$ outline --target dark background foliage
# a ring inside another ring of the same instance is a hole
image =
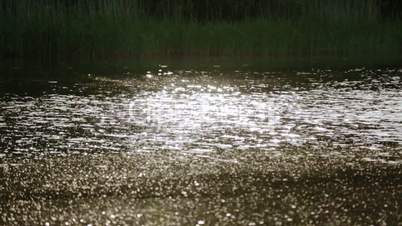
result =
[[[398,0],[17,0],[1,0],[0,5],[0,57],[35,58],[42,55],[46,58],[63,57],[100,56],[141,54],[156,53],[162,54],[181,53],[198,53],[218,55],[223,54],[307,54],[355,54],[380,53],[390,55],[389,50],[398,55],[401,48],[401,29],[396,29],[401,25],[402,11],[402,1]]]
[[[241,20],[258,17],[273,18],[283,17],[296,19],[302,16],[314,14],[319,14],[324,15],[331,10],[342,10],[351,15],[359,15],[363,17],[373,16],[372,13],[376,13],[382,18],[400,18],[402,14],[402,1],[398,0],[290,0],[189,0],[114,0],[112,5],[109,0],[25,0],[18,1],[11,0],[1,0],[2,11],[13,14],[17,14],[21,4],[29,4],[32,8],[39,7],[55,7],[59,10],[70,11],[81,10],[91,12],[95,11],[99,13],[111,10],[107,8],[119,8],[118,13],[126,12],[135,15],[140,15],[158,18],[177,18],[201,21],[226,20]]]

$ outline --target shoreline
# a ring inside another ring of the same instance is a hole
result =
[[[11,75],[15,75],[22,78],[28,73],[32,75],[40,75],[57,76],[61,74],[81,76],[88,74],[96,74],[104,76],[113,75],[143,74],[147,71],[159,70],[162,65],[164,70],[213,70],[234,71],[238,70],[277,71],[301,70],[310,71],[314,69],[347,70],[353,68],[364,68],[368,69],[389,68],[398,68],[402,66],[402,55],[398,57],[368,56],[363,58],[353,57],[349,58],[328,56],[302,57],[291,57],[283,56],[279,57],[255,56],[219,56],[215,57],[194,55],[172,57],[157,54],[138,57],[122,57],[105,59],[79,60],[65,61],[67,60],[55,60],[49,61],[26,59],[21,58],[17,59],[10,59],[0,62],[0,68],[1,76],[7,77]]]

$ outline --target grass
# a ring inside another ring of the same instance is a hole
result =
[[[65,1],[59,0],[55,1],[43,0],[39,2],[31,0],[23,0],[17,1],[5,0],[0,8],[0,54],[5,58],[14,58],[54,60],[122,58],[134,56],[184,56],[188,55],[205,56],[250,56],[305,57],[328,56],[352,58],[373,56],[398,57],[402,52],[402,21],[397,19],[383,20],[380,15],[379,9],[374,0],[356,1],[330,1],[326,0],[306,1],[287,0],[287,5],[276,0],[264,1],[253,0],[255,5],[262,7],[260,11],[249,9],[239,3],[224,13],[218,10],[228,4],[223,1],[214,6],[211,1],[210,10],[202,14],[198,13],[203,7],[190,0],[172,1],[160,1],[158,6],[155,1],[126,0],[106,1],[101,0]],[[178,7],[186,7],[182,14],[173,10]],[[242,14],[235,11],[243,7]]]

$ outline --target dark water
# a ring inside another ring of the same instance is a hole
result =
[[[402,69],[368,69],[292,71],[281,72],[223,71],[217,68],[206,71],[198,70],[171,70],[163,66],[146,73],[101,76],[91,75],[76,77],[53,77],[3,78],[0,82],[0,167],[2,199],[0,222],[7,224],[60,224],[64,222],[71,224],[147,224],[151,225],[204,224],[250,225],[279,224],[318,224],[331,222],[335,225],[398,222],[401,217],[400,174],[402,135]],[[299,181],[294,178],[306,177],[317,183]],[[204,181],[202,189],[189,188],[189,183],[196,187]],[[344,168],[352,167],[342,174],[335,173]],[[360,175],[361,182],[356,183],[356,175]],[[233,193],[232,185],[241,189]],[[164,177],[168,185],[159,183]],[[367,212],[369,208],[376,208],[376,212]],[[383,207],[373,207],[379,202]],[[353,213],[343,212],[343,207]],[[275,178],[282,183],[275,184]]]

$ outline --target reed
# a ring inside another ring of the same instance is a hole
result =
[[[401,55],[402,25],[397,9],[402,5],[393,0],[394,7],[388,8],[383,5],[387,1],[369,0],[254,0],[242,1],[222,0],[218,1],[206,0],[72,0],[2,0],[0,4],[0,53],[2,57],[53,60],[84,58],[93,59],[98,58],[149,55],[253,55],[308,56],[331,55],[345,57],[360,57],[368,54]],[[390,18],[385,16],[384,9],[394,16]]]

